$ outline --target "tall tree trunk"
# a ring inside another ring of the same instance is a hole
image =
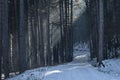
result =
[[[73,59],[73,0],[71,0],[71,5],[70,3],[71,7],[71,10],[70,15],[71,13],[70,18],[71,16],[70,21],[70,28],[71,26],[70,31],[71,35],[70,36],[70,40],[71,38],[70,42],[71,46],[70,44],[70,61],[74,60]]]
[[[65,0],[64,3],[65,12],[64,15],[65,13],[64,20],[64,30],[65,42],[65,61],[67,62],[69,58],[68,43],[68,28],[67,21],[68,23],[67,16],[68,16],[67,13],[68,12],[67,9],[67,1]]]
[[[46,63],[47,65],[51,65],[52,63],[51,64],[52,61],[51,56],[50,43],[50,26],[49,21],[50,23],[49,19],[50,21],[49,17],[50,19],[50,0],[48,0],[47,3],[47,21],[46,34],[46,39],[47,37],[46,41],[47,39],[46,48],[46,59],[47,57]]]
[[[104,30],[104,5],[103,0],[99,0],[99,50],[98,55],[99,53],[99,60],[98,58],[99,62],[100,65],[104,63],[102,63],[103,57],[103,44]]]
[[[2,27],[3,25],[2,29],[3,33],[2,40],[3,38],[2,42],[3,40],[2,44],[2,48],[3,52],[2,50],[3,58],[3,65],[5,77],[8,77],[9,75],[9,56],[8,58],[9,54],[9,33],[8,20],[8,0],[1,0],[3,1],[2,4],[3,2],[3,7],[2,20]]]
[[[60,61],[61,63],[64,62],[64,38],[63,40],[64,35],[62,34],[64,34],[63,29],[63,0],[59,0],[59,4],[60,14],[60,34],[61,38],[60,43]]]
[[[0,65],[2,65],[1,63],[2,57],[2,0],[0,0]],[[1,70],[2,70],[1,66],[0,67],[0,80],[1,80],[1,74],[2,74]]]
[[[40,34],[39,43],[40,41],[39,45],[40,53],[40,66],[44,66],[45,65],[45,61],[44,54],[45,56],[44,51],[44,43],[43,38],[44,40],[43,34],[43,30],[44,32],[43,27],[43,14],[42,9],[43,11],[43,5],[41,0],[39,1],[40,9],[40,15],[39,13],[40,19],[40,24],[39,28]]]
[[[25,36],[26,38],[26,34],[25,30],[26,32],[25,22],[24,9],[24,0],[20,0],[20,17],[19,30],[19,68],[20,72],[22,72],[27,69],[25,68],[27,67],[26,64],[26,58],[25,60],[26,56],[26,43]]]

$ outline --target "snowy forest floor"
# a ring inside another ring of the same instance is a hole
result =
[[[111,59],[103,61],[103,62],[105,65],[105,67],[98,67],[100,68],[92,66],[90,61],[89,60],[89,49],[85,47],[83,48],[82,49],[80,45],[76,45],[78,46],[74,47],[74,60],[72,62],[63,64],[61,65],[54,66],[48,67],[44,67],[31,70],[28,70],[21,74],[15,77],[7,79],[8,80],[120,80],[120,59]]]

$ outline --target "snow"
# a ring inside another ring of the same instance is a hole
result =
[[[110,74],[112,76],[120,77],[120,59],[109,59],[111,60],[106,60],[102,62],[105,64],[105,68],[101,67],[102,68],[98,68],[98,70],[107,74]]]
[[[31,70],[25,71],[24,73],[12,78],[6,79],[9,80],[120,80],[120,59],[112,59],[103,61],[103,63],[104,63],[106,67],[105,68],[103,67],[94,67],[90,64],[89,59],[89,51],[88,47],[84,46],[84,47],[80,45],[78,45],[74,47],[74,60],[72,62],[63,64],[61,65],[54,66],[48,67],[43,67]]]

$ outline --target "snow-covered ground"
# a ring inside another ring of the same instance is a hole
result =
[[[89,50],[86,45],[85,47],[84,45],[84,47],[80,45],[78,45],[74,47],[74,60],[72,62],[61,65],[49,67],[45,67],[39,68],[32,70],[25,71],[24,73],[17,76],[13,78],[7,79],[8,80],[120,80],[120,59],[112,59],[103,61],[103,63],[104,63],[106,67],[105,68],[103,67],[99,68],[97,67],[93,67],[89,62]]]

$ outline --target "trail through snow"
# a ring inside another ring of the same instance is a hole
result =
[[[116,72],[117,70],[119,75],[120,72],[120,66],[119,68],[120,64],[120,59],[113,61],[115,60],[111,60],[105,61],[104,62],[107,67],[105,68],[100,68],[94,67],[88,62],[89,58],[89,49],[84,47],[84,48],[79,47],[82,45],[79,45],[74,48],[74,60],[72,62],[68,63],[66,63],[62,65],[47,67],[38,68],[33,70],[29,70],[20,75],[17,76],[13,78],[9,78],[8,80],[120,80],[120,75],[115,76],[118,73]],[[109,66],[107,65],[111,64],[112,66],[112,68]],[[113,69],[113,68],[117,67],[117,69]],[[117,73],[112,73],[114,71]],[[119,62],[119,66],[117,65]],[[115,74],[115,75],[111,75],[111,74]]]

